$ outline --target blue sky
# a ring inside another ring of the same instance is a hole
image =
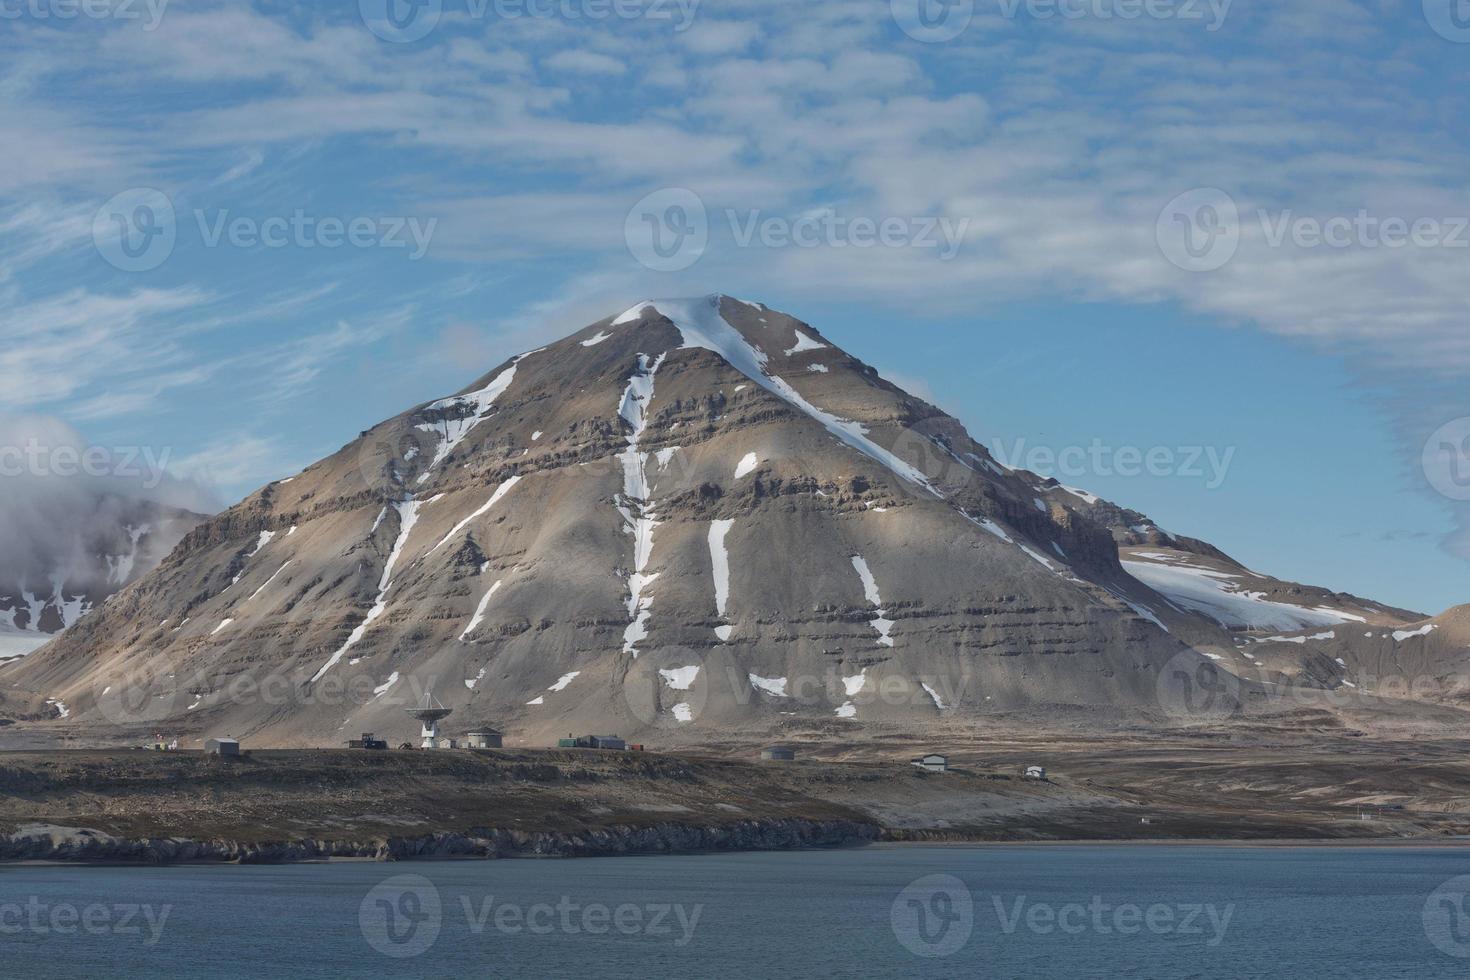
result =
[[[1180,465],[1155,475],[1122,476],[1111,466],[1061,474],[1184,533],[1207,538],[1256,569],[1431,611],[1470,599],[1470,521],[1464,452],[1470,449],[1467,139],[1470,12],[1448,0],[1214,0],[860,0],[772,3],[755,0],[404,0],[322,4],[135,2],[77,11],[64,0],[20,0],[0,6],[0,138],[10,159],[0,175],[0,414],[68,423],[90,444],[153,447],[229,502],[332,451],[381,418],[459,388],[504,358],[647,297],[724,291],[785,309],[962,420],[994,450],[1168,450]],[[1230,460],[1217,481],[1182,465],[1193,448]],[[889,228],[884,244],[866,244],[862,223]]]

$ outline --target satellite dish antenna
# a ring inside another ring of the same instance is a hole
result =
[[[436,749],[439,736],[439,722],[452,713],[453,709],[447,708],[427,690],[422,702],[419,706],[405,710],[409,715],[422,723],[422,749]]]

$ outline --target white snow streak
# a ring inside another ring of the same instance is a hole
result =
[[[942,497],[920,470],[868,438],[866,429],[856,422],[842,419],[813,405],[784,380],[766,372],[767,355],[753,347],[719,312],[720,295],[690,300],[662,300],[645,302],[624,313],[615,323],[630,322],[639,318],[647,307],[653,307],[681,330],[684,348],[703,348],[714,352],[759,385],[793,405],[821,424],[839,440],[885,466],[904,479],[925,489],[936,497]]]
[[[921,682],[922,689],[929,695],[937,709],[942,711],[946,707],[939,694],[927,683]]]
[[[655,375],[666,355],[662,354],[652,361],[647,354],[638,354],[638,369],[629,380],[620,404],[619,413],[631,430],[627,437],[628,447],[619,456],[624,471],[624,491],[618,509],[624,518],[627,530],[634,538],[634,568],[628,579],[629,589],[627,608],[631,620],[624,633],[624,652],[637,656],[636,644],[647,636],[647,623],[651,615],[652,598],[643,592],[658,576],[645,574],[652,550],[654,530],[657,526],[647,471],[648,454],[639,450],[639,444],[647,423],[647,411],[653,395]]]
[[[877,584],[864,558],[859,555],[854,555],[851,560],[854,568],[861,578],[865,595],[869,603],[875,607],[877,617],[871,621],[871,625],[879,634],[878,645],[893,647],[894,642],[890,634],[895,622],[886,618]]]
[[[503,482],[492,494],[485,504],[461,521],[424,555],[425,559],[433,554],[447,543],[471,523],[484,515],[511,489],[522,479],[519,475],[514,475]]]
[[[459,418],[446,418],[439,422],[417,424],[417,429],[439,435],[440,441],[433,459],[417,481],[422,484],[481,421],[483,416],[512,383],[520,360],[529,355],[520,355],[511,366],[491,380],[485,388],[464,395],[454,396],[431,403],[424,411],[436,411],[446,413],[461,413]]]
[[[502,584],[498,579],[487,591],[479,603],[471,621],[459,637],[460,641],[465,641],[482,623],[491,600]]]
[[[724,617],[729,595],[729,565],[726,538],[734,523],[732,519],[711,521],[708,538],[712,564],[716,608],[719,616]],[[731,633],[731,626],[725,625],[716,628],[717,635],[722,642],[728,640]]]
[[[391,552],[385,563],[379,584],[377,599],[365,618],[353,631],[344,644],[311,679],[311,683],[318,681],[341,660],[345,653],[360,641],[368,629],[386,610],[386,598],[392,582],[392,573],[403,551],[412,530],[417,521],[420,502],[411,498],[405,501],[394,502],[391,506],[398,512],[400,519],[400,529]]]
[[[254,599],[273,583],[278,576],[291,564],[293,560],[288,560],[263,584],[245,601],[248,602]]]
[[[757,454],[752,452],[745,455],[738,463],[734,473],[734,478],[738,480],[755,471],[761,461]]]
[[[1396,642],[1402,642],[1407,639],[1419,636],[1426,636],[1438,628],[1437,624],[1429,624],[1416,630],[1409,631],[1407,630],[1396,631],[1392,634],[1393,638]]]
[[[785,352],[788,357],[802,352],[826,349],[828,345],[822,343],[796,329],[795,333],[797,340],[795,346]]]

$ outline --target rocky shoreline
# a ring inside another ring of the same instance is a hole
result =
[[[783,850],[861,846],[884,838],[879,825],[840,820],[826,821],[779,819],[746,821],[712,826],[665,823],[643,827],[608,827],[576,833],[531,832],[496,828],[361,841],[307,839],[284,842],[249,843],[227,840],[196,840],[185,837],[128,839],[86,829],[36,826],[0,838],[0,862],[51,862],[141,864],[218,863],[275,864],[343,859],[390,861],[527,858],[561,858]]]

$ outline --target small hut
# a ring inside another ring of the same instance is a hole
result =
[[[466,738],[466,747],[473,749],[497,749],[503,747],[503,735],[499,730],[488,726],[481,726],[468,732]]]
[[[911,760],[912,765],[924,771],[942,773],[947,771],[948,765],[948,757],[940,754],[928,754]]]
[[[206,754],[220,756],[240,756],[240,744],[238,740],[230,737],[215,737],[207,740],[204,744]]]

